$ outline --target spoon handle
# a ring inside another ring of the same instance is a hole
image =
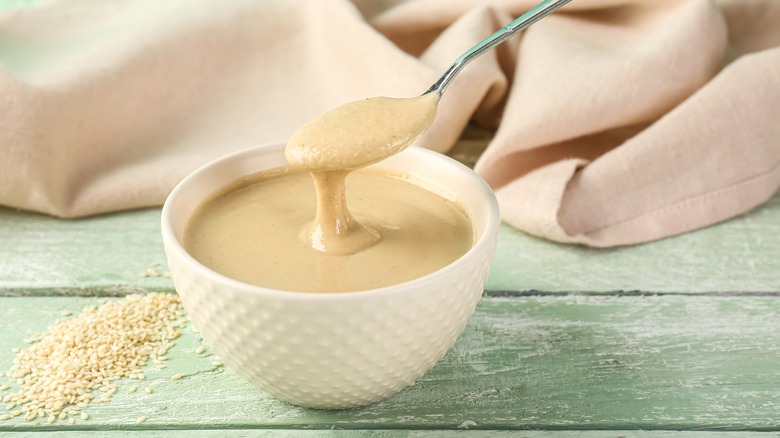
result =
[[[431,86],[424,94],[432,92],[437,92],[440,97],[444,92],[453,78],[458,74],[463,67],[471,61],[515,34],[535,23],[572,0],[545,0],[540,3],[504,27],[500,29],[468,50],[457,59],[439,79],[436,83]]]

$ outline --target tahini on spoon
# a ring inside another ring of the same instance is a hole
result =
[[[290,137],[284,154],[292,166],[313,171],[352,170],[370,165],[399,152],[414,142],[433,123],[439,99],[455,77],[468,63],[571,1],[567,0],[545,0],[463,53],[425,93],[413,98],[396,98],[378,97],[352,102],[329,111],[305,124]]]
[[[381,238],[378,232],[357,222],[346,207],[346,178],[350,171],[373,164],[399,152],[414,142],[434,121],[440,97],[457,74],[471,61],[570,1],[566,0],[545,0],[509,24],[473,47],[460,56],[433,86],[422,95],[412,98],[397,98],[377,97],[354,102],[338,107],[306,123],[289,138],[285,151],[286,160],[294,167],[308,170],[312,175],[317,195],[317,208],[314,221],[305,231],[307,242],[317,251],[348,255],[371,246]]]

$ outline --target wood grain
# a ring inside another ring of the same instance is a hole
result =
[[[462,337],[445,358],[416,384],[385,401],[362,409],[330,412],[302,409],[276,400],[254,388],[230,371],[212,365],[212,356],[194,352],[201,344],[198,334],[187,328],[171,353],[168,370],[149,370],[142,386],[152,386],[154,394],[127,391],[131,383],[123,380],[113,402],[89,408],[91,419],[70,426],[59,423],[36,425],[17,419],[0,422],[0,435],[54,437],[92,436],[181,437],[329,437],[336,428],[346,437],[419,437],[424,436],[626,438],[780,437],[780,194],[765,205],[741,217],[705,229],[645,245],[609,250],[597,250],[542,241],[503,225],[485,297]],[[99,300],[88,296],[112,296],[155,290],[173,291],[171,279],[139,275],[150,268],[161,274],[166,270],[159,229],[159,209],[126,212],[74,221],[0,208],[0,370],[8,370],[14,357],[11,348],[27,346],[21,340],[47,328],[67,310],[76,313]],[[450,154],[471,166],[492,135],[492,130],[471,127]],[[40,0],[6,0],[0,3],[0,12],[26,7]],[[145,424],[134,423],[140,414],[150,417]],[[184,380],[169,381],[174,373],[185,374]]]
[[[527,290],[600,292],[619,291],[667,292],[682,293],[737,292],[763,292],[780,291],[780,194],[766,204],[749,213],[729,221],[689,233],[642,245],[603,250],[576,246],[556,244],[529,236],[507,226],[502,229],[496,255],[487,287],[491,290],[523,291]]]
[[[280,402],[254,388],[230,371],[211,366],[211,359],[194,353],[201,340],[188,328],[170,354],[169,369],[148,371],[144,384],[153,387],[154,393],[128,393],[129,381],[120,381],[120,390],[112,402],[89,407],[90,419],[72,426],[31,424],[17,418],[0,423],[0,431],[218,429],[321,429],[494,430],[517,429],[554,430],[641,430],[780,431],[780,296],[608,296],[566,295],[483,299],[464,334],[441,362],[413,386],[384,401],[361,409],[337,411],[308,410]],[[53,323],[65,309],[74,313],[98,300],[94,298],[52,297],[43,298],[13,297],[0,299],[5,314],[0,322],[0,370],[10,368],[13,347],[26,347],[21,340]],[[134,419],[147,414],[149,421],[137,426]],[[186,377],[176,382],[168,379],[177,372]]]
[[[644,245],[607,250],[557,244],[532,237],[505,225],[501,228],[496,256],[486,288],[491,291],[594,292],[634,291],[687,293],[780,291],[780,194],[767,204],[739,218],[701,230]],[[160,210],[153,209],[102,216],[73,221],[0,208],[0,295],[59,295],[67,293],[103,295],[119,295],[140,290],[173,288],[172,281],[162,277],[139,277],[140,273],[156,263],[161,274],[166,268],[159,228]]]
[[[143,277],[139,275],[156,263],[158,272],[162,273],[167,270],[160,232],[160,209],[153,209],[112,214],[76,220],[65,220],[43,215],[0,208],[0,295],[10,295],[36,293],[43,295],[74,294],[118,295],[151,289],[172,289],[173,285],[170,279],[162,277]]]
[[[715,436],[713,432],[669,431],[524,431],[507,431],[459,430],[455,431],[437,430],[399,430],[395,429],[377,430],[285,430],[273,429],[269,430],[255,429],[209,429],[207,430],[148,430],[134,431],[130,436],[142,438],[150,437],[187,438],[217,437],[224,438],[272,437],[277,438],[312,438],[336,436],[350,438],[405,438],[438,437],[448,438],[457,437],[481,438],[485,437],[556,438],[726,438],[778,438],[780,434],[769,432],[718,432]],[[36,432],[35,437],[46,438],[71,438],[78,435],[78,431],[52,431],[50,432]],[[89,437],[108,438],[129,436],[127,431],[89,431]]]

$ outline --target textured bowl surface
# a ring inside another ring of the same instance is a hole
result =
[[[213,192],[240,177],[260,171],[286,165],[282,143],[245,150],[208,164],[184,179],[169,195],[162,212],[162,234],[171,274],[184,306],[207,344],[223,359],[226,365],[263,390],[281,399],[301,406],[330,409],[353,407],[373,403],[391,395],[414,382],[441,359],[463,330],[482,293],[494,251],[499,222],[498,206],[491,190],[473,171],[438,153],[412,147],[376,165],[403,171],[421,178],[425,187],[435,192],[453,195],[468,209],[476,234],[476,243],[469,252],[445,268],[415,280],[379,289],[348,293],[318,294],[280,291],[241,283],[221,275],[203,266],[186,253],[181,244],[184,228],[195,208]]]

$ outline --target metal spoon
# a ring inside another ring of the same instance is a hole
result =
[[[462,54],[428,90],[424,94],[436,92],[440,98],[452,80],[468,63],[509,38],[515,34],[525,29],[571,1],[572,0],[544,0],[536,6],[520,16],[516,19],[504,27],[500,29]]]
[[[415,141],[433,123],[439,99],[452,80],[467,63],[559,8],[572,0],[544,0],[536,6],[461,55],[437,81],[423,95],[410,98],[388,98],[378,97],[349,103],[336,108],[305,124],[291,136],[285,149],[285,156],[292,166],[313,171],[345,171],[357,169],[377,162],[403,150]]]

